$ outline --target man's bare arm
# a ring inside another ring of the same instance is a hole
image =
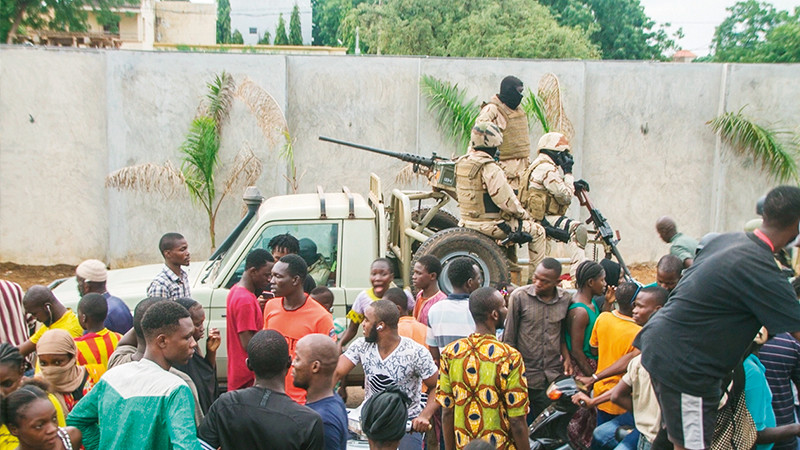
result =
[[[526,415],[515,417],[509,417],[509,423],[511,428],[511,432],[515,445],[518,450],[529,450],[530,448],[528,436],[528,427],[526,421]]]
[[[333,376],[332,384],[331,388],[333,389],[339,381],[353,369],[355,365],[350,359],[343,355],[340,355],[338,363]]]

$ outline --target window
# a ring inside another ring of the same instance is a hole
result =
[[[257,28],[255,27],[250,27],[249,30],[249,34],[258,34],[257,32]]]
[[[287,233],[299,240],[300,246],[300,254],[309,266],[309,274],[314,280],[317,286],[336,287],[336,271],[338,251],[339,223],[308,223],[306,224],[274,224],[266,227],[256,239],[254,244],[244,255],[231,280],[225,286],[229,288],[240,279],[244,269],[246,254],[255,249],[265,249],[269,251],[269,242],[276,236]]]

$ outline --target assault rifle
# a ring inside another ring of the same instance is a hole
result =
[[[455,191],[456,182],[455,177],[455,162],[451,160],[438,156],[434,152],[431,157],[424,157],[416,154],[395,152],[327,137],[323,136],[319,136],[319,140],[342,145],[392,157],[412,164],[414,172],[418,172],[421,166],[428,168],[428,176],[433,187],[446,191]]]
[[[593,223],[596,229],[597,236],[601,238],[606,249],[606,255],[614,254],[624,274],[627,281],[633,281],[633,278],[620,253],[617,247],[619,241],[619,237],[615,235],[614,231],[607,220],[597,208],[592,203],[587,194],[588,190],[579,186],[576,186],[575,194],[579,201],[580,205],[588,209],[590,216],[586,221],[587,224]]]

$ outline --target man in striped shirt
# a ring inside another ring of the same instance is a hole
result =
[[[88,366],[93,365],[98,375],[102,375],[107,369],[109,357],[114,352],[121,337],[118,333],[112,332],[105,328],[104,323],[108,310],[107,302],[103,295],[95,293],[84,295],[78,305],[78,318],[81,325],[86,332],[84,335],[74,339],[78,350],[77,360],[79,365]]]
[[[795,423],[794,396],[792,384],[800,388],[800,343],[788,333],[783,333],[775,336],[763,345],[757,356],[766,369],[765,374],[772,396],[772,406],[778,426]],[[797,440],[793,438],[783,442],[778,442],[774,444],[773,450],[793,450],[797,448]]]
[[[23,295],[21,287],[16,283],[4,280],[0,280],[0,342],[5,342],[13,345],[18,346],[27,341],[29,337],[29,332],[25,317],[25,313],[22,302]]]
[[[475,330],[475,324],[469,309],[469,296],[471,292],[481,286],[480,272],[471,259],[466,257],[458,257],[451,261],[447,268],[447,275],[454,291],[446,298],[441,300],[432,306],[428,313],[428,326],[426,342],[435,361],[438,365],[441,350],[452,342],[472,334]]]

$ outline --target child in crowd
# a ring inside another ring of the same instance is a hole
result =
[[[361,292],[356,298],[347,317],[350,321],[348,327],[340,338],[339,346],[343,347],[349,343],[356,335],[359,327],[364,318],[365,307],[375,301],[382,299],[389,288],[393,286],[394,273],[391,262],[385,258],[379,258],[372,262],[370,269],[370,280],[371,288]],[[408,308],[413,309],[413,299],[409,298],[408,303]]]
[[[444,292],[440,291],[438,284],[442,269],[440,261],[435,257],[431,255],[424,255],[415,263],[412,276],[412,282],[417,290],[416,303],[413,310],[413,317],[427,327],[427,322],[428,312],[432,306],[442,299],[448,297]]]
[[[311,291],[309,295],[322,306],[333,314],[334,295],[327,286],[318,286]],[[334,317],[334,331],[337,337],[337,341],[340,339],[346,328],[346,318],[342,317],[338,318]]]
[[[107,329],[104,324],[108,311],[108,305],[104,296],[97,293],[90,293],[83,296],[77,306],[79,324],[85,331],[84,335],[74,338],[77,349],[77,364],[83,366],[93,366],[100,377],[107,370],[108,360],[115,350],[122,336]]]

